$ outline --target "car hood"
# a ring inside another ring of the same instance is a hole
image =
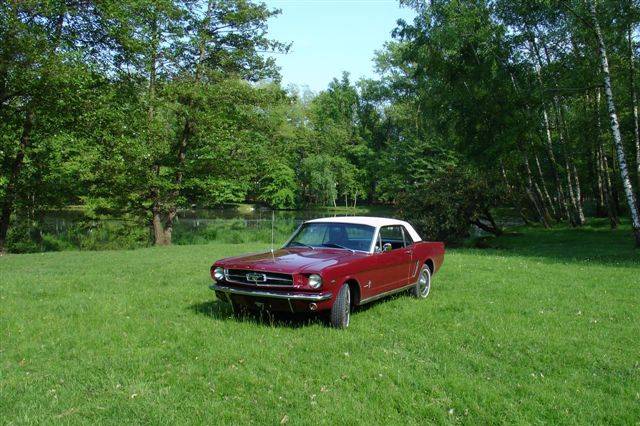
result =
[[[336,249],[331,249],[285,248],[270,252],[227,258],[215,263],[217,265],[229,269],[239,269],[288,273],[309,273],[320,272],[322,269],[344,263],[353,259],[367,256],[367,253]]]

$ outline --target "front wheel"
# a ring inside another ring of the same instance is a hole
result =
[[[424,264],[418,275],[418,279],[411,291],[414,297],[419,298],[427,298],[430,292],[431,274],[430,268]]]
[[[347,284],[343,284],[339,291],[331,310],[330,319],[332,327],[343,329],[348,327],[350,319],[351,302],[351,298],[349,286]]]

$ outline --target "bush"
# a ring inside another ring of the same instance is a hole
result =
[[[6,247],[7,251],[14,253],[32,253],[41,251],[40,244],[37,242],[40,237],[38,229],[30,224],[25,222],[19,222],[11,225],[7,237]]]
[[[83,250],[99,250],[130,249],[148,246],[150,242],[150,237],[148,229],[135,222],[123,221],[106,221],[85,221],[74,223],[60,232],[54,232],[50,230],[44,230],[39,224],[17,223],[11,227],[7,241],[7,251],[14,253],[29,253],[47,251],[57,251],[78,249]]]
[[[404,194],[400,200],[401,213],[418,231],[426,239],[454,242],[460,242],[470,235],[471,226],[475,225],[488,232],[499,234],[500,230],[491,216],[490,209],[499,201],[498,192],[471,170],[460,167],[451,167],[437,174],[430,180],[416,186],[414,191]]]
[[[178,223],[174,229],[173,243],[180,245],[199,244],[205,244],[211,242],[216,242],[234,244],[254,242],[270,243],[272,234],[271,226],[271,221],[267,220],[256,221],[237,219],[226,220],[220,219],[221,220],[209,221],[206,225],[197,227],[189,226]],[[274,223],[273,238],[275,243],[279,244],[286,240],[292,233],[297,228],[298,224],[295,220],[279,220]]]

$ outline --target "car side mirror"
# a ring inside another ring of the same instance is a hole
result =
[[[384,243],[382,251],[384,252],[388,252],[392,251],[392,245],[389,243]]]

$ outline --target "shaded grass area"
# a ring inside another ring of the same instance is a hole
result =
[[[435,276],[430,299],[420,301],[404,296],[383,300],[355,313],[348,331],[331,330],[316,318],[254,317],[238,320],[208,290],[208,268],[215,258],[267,248],[265,244],[179,246],[131,251],[51,253],[0,257],[0,418],[11,423],[261,423],[277,424],[286,418],[290,424],[541,423],[635,423],[640,417],[640,268],[637,250],[632,250],[628,230],[611,233],[597,226],[578,231],[559,228],[551,231],[530,229],[489,242],[498,249],[457,249],[449,251],[442,271]]]
[[[526,227],[515,228],[500,238],[490,238],[483,240],[488,247],[497,249],[506,255],[534,257],[556,262],[599,264],[637,267],[640,261],[640,250],[634,250],[634,241],[630,226],[626,221],[614,231],[610,229],[608,220],[604,219],[590,218],[588,224],[577,229],[566,225],[558,225],[550,229]]]

